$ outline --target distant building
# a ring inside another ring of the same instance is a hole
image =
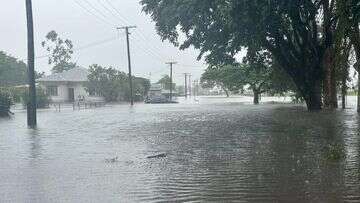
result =
[[[148,92],[148,97],[152,97],[161,96],[162,94],[162,85],[160,84],[151,84],[151,86]]]
[[[163,89],[161,84],[151,84],[151,86],[148,92],[148,95],[145,102],[150,103],[167,103],[171,102],[170,99],[170,90],[167,90]],[[175,90],[173,90],[172,93],[172,99],[173,101],[177,99],[175,98],[177,94]]]
[[[66,102],[83,101],[81,100],[90,101],[102,101],[103,99],[102,97],[94,96],[89,95],[85,88],[85,84],[88,80],[87,76],[88,76],[89,72],[87,69],[79,67],[60,73],[53,74],[42,78],[37,80],[39,86],[45,89],[47,96],[48,94],[53,102]]]

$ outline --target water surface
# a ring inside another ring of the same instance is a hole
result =
[[[360,202],[360,150],[359,117],[354,109],[310,113],[302,106],[287,104],[266,104],[255,106],[248,104],[251,98],[234,98],[230,99],[208,98],[201,98],[199,103],[191,102],[183,102],[179,104],[153,105],[138,104],[132,108],[125,105],[114,105],[103,108],[75,111],[67,108],[58,113],[53,109],[39,111],[39,126],[37,130],[26,129],[26,114],[20,110],[12,119],[0,119],[0,202],[185,202],[347,202]],[[328,146],[335,144],[346,151],[346,158],[340,161],[331,161],[326,158]],[[167,158],[147,159],[147,156],[167,152]],[[118,161],[113,163],[105,160],[118,156]]]

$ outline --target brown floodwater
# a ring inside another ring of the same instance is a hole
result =
[[[113,105],[102,108],[74,111],[70,108],[57,112],[53,109],[39,111],[38,118],[39,125],[36,130],[26,129],[26,112],[18,111],[11,119],[0,119],[0,202],[360,202],[360,150],[359,117],[354,108],[343,110],[310,113],[301,105],[268,103],[256,106],[248,104],[249,98],[234,98],[230,100],[218,98],[201,98],[199,103],[193,102],[182,102],[178,104],[149,105],[137,104],[132,108],[126,105]],[[330,160],[331,146],[335,146],[336,151],[344,151],[344,158]],[[166,153],[166,157],[148,159],[147,156]]]

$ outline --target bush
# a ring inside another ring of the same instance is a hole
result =
[[[8,92],[1,90],[0,91],[0,117],[4,117],[9,116],[10,112],[10,107],[12,103],[10,95]]]
[[[50,103],[50,99],[49,98],[45,93],[43,89],[39,88],[37,88],[36,93],[37,104],[37,108],[48,108]],[[22,99],[21,98],[23,106],[26,107],[29,102],[28,91],[29,90],[27,90],[23,92]]]

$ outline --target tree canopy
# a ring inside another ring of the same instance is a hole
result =
[[[8,55],[4,52],[0,51],[0,86],[8,86],[23,85],[27,83],[27,67],[25,63],[13,57]]]
[[[219,86],[228,94],[229,91],[236,92],[242,91],[246,88],[250,89],[254,94],[254,104],[259,104],[259,96],[263,93],[276,94],[280,94],[292,90],[292,83],[288,80],[288,76],[281,71],[281,70],[274,66],[258,65],[258,67],[254,67],[254,64],[233,64],[235,65],[213,66],[209,66],[206,70],[202,75],[201,79],[201,83],[202,87],[207,88],[217,86]]]
[[[11,98],[9,93],[1,89],[0,90],[0,117],[4,117],[9,116],[10,112],[10,107],[12,103]]]
[[[170,87],[171,80],[169,75],[163,75],[163,76],[157,83],[157,84],[161,84],[165,90],[170,90],[171,85]],[[174,90],[176,88],[176,84],[174,83],[172,83],[172,89]]]
[[[22,61],[16,58],[9,55],[2,51],[0,51],[0,86],[11,86],[24,85],[28,83],[27,76],[27,65]],[[35,74],[36,78],[40,78],[45,74],[43,73],[35,72]]]
[[[90,66],[90,73],[88,76],[88,81],[86,84],[86,88],[90,95],[97,95],[105,97],[105,100],[109,102],[120,101],[129,101],[130,97],[130,90],[129,86],[128,77],[126,73],[117,70],[111,67],[105,67],[95,64]],[[147,79],[139,77],[133,77],[133,89],[136,102],[137,101],[143,100],[147,93],[150,87],[150,81]]]
[[[338,6],[338,1],[322,0],[307,0],[295,1],[273,0],[231,0],[227,1],[209,0],[200,0],[184,1],[170,0],[166,1],[160,0],[142,0],[143,10],[152,17],[156,24],[157,31],[163,40],[168,40],[183,49],[192,46],[200,50],[199,58],[206,54],[206,60],[211,64],[233,64],[238,53],[245,48],[256,47],[269,51],[282,69],[291,77],[300,93],[304,98],[310,110],[316,110],[321,108],[322,104],[321,86],[324,79],[325,69],[331,69],[334,38],[338,25],[338,17],[336,13]],[[185,35],[185,40],[180,42],[180,35]]]
[[[68,39],[64,40],[59,36],[57,32],[53,30],[54,31],[50,31],[46,36],[46,40],[41,43],[42,47],[44,47],[49,54],[48,64],[53,65],[52,72],[55,73],[59,73],[76,67],[76,63],[71,62],[73,51],[73,45],[72,41]]]

